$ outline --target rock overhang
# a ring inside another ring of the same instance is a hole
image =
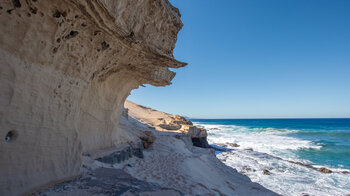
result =
[[[13,195],[21,194],[39,187],[79,175],[81,164],[81,155],[85,152],[108,147],[138,139],[118,127],[124,101],[132,90],[143,84],[151,84],[157,86],[169,85],[175,74],[167,68],[178,68],[187,65],[174,59],[172,52],[175,46],[176,36],[182,25],[179,12],[166,0],[53,0],[47,1],[27,0],[18,0],[14,1],[0,1],[0,20],[0,59],[0,87],[2,92],[0,96],[0,132],[4,139],[11,130],[16,132],[16,139],[10,142],[0,140],[0,175],[7,177],[0,180],[0,194]]]

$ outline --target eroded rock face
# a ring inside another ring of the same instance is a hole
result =
[[[176,40],[176,36],[182,25],[178,10],[170,5],[167,0],[118,0],[52,0],[46,1],[22,0],[10,1],[0,0],[0,7],[0,120],[0,177],[0,195],[15,195],[24,193],[42,186],[79,175],[81,166],[81,153],[111,147],[117,144],[129,142],[139,139],[118,128],[124,102],[130,91],[145,83],[160,86],[169,85],[175,74],[167,69],[181,67],[186,64],[174,60],[172,54]]]

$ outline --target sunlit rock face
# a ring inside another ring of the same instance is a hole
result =
[[[71,178],[80,174],[82,154],[136,140],[136,136],[118,128],[124,102],[131,90],[142,84],[150,84],[158,86],[169,85],[175,74],[167,69],[181,67],[186,64],[176,61],[172,56],[177,34],[182,26],[179,12],[166,0],[6,0],[0,0],[0,134],[0,195],[17,195],[32,191],[42,186]]]

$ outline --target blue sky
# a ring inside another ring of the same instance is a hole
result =
[[[172,5],[180,9],[184,26],[178,35],[178,39],[174,53],[175,58],[188,63],[188,66],[176,70],[177,74],[173,81],[173,85],[165,87],[153,87],[148,85],[133,91],[128,99],[137,103],[170,113],[178,114],[196,118],[314,118],[337,117],[350,117],[350,1],[346,0],[225,0],[218,1],[209,0],[171,0]]]

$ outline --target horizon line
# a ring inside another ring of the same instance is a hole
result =
[[[274,118],[275,117],[269,118],[198,118],[186,117],[190,119],[194,119],[211,120],[225,120],[242,119],[268,119],[266,120],[271,119],[350,119],[350,117],[296,117],[286,118],[280,117],[282,118],[278,117]]]

